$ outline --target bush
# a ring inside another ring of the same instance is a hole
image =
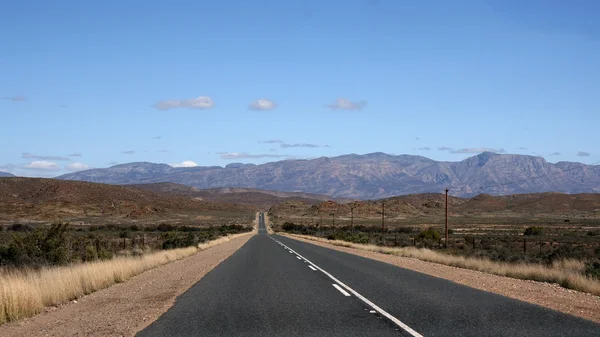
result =
[[[591,277],[595,278],[600,279],[600,260],[596,260],[586,263],[586,267],[585,274]]]
[[[529,236],[537,236],[542,235],[543,231],[541,227],[540,227],[530,226],[532,227],[527,227],[524,232],[524,235]]]
[[[32,227],[22,224],[13,224],[8,227],[7,230],[11,231],[24,232],[32,231]]]
[[[417,237],[417,238],[421,240],[434,241],[439,241],[441,237],[440,233],[434,229],[431,228],[426,230],[419,233]]]
[[[109,242],[96,237],[92,233],[83,238],[79,236],[76,240],[71,234],[69,225],[65,223],[59,223],[46,227],[40,227],[33,231],[23,235],[14,235],[11,242],[6,246],[0,246],[0,265],[27,266],[62,265],[79,261],[88,261],[100,259],[108,259],[112,258],[112,254],[109,250]]]
[[[199,243],[199,239],[193,234],[195,233],[190,232],[185,235],[172,231],[173,232],[168,232],[163,235],[163,240],[162,249],[170,249],[187,247],[196,245]]]
[[[40,228],[24,236],[15,235],[8,247],[4,249],[3,256],[0,256],[0,263],[5,264],[13,264],[20,265],[24,264],[31,265],[58,264],[65,264],[71,261],[72,250],[70,249],[72,240],[68,232],[68,224],[60,223],[51,225],[48,229]]]
[[[167,232],[174,231],[175,229],[175,227],[171,225],[167,224],[161,224],[156,227],[157,232],[158,231],[163,232]]]

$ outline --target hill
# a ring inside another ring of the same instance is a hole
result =
[[[0,177],[14,177],[14,175],[9,173],[0,171]]]
[[[591,166],[578,163],[561,162],[553,164],[540,157],[485,152],[458,162],[439,162],[421,156],[403,155],[395,156],[379,153],[360,155],[353,154],[330,158],[325,157],[309,160],[287,160],[259,165],[234,165],[230,167],[209,167],[175,168],[165,164],[139,163],[124,164],[104,169],[95,169],[63,175],[57,179],[99,182],[114,184],[133,184],[163,182],[171,182],[203,189],[226,187],[238,187],[331,195],[336,198],[375,199],[401,195],[438,192],[449,186],[452,196],[470,197],[483,193],[494,195],[547,192],[580,193],[600,193],[600,166]]]
[[[138,220],[153,221],[178,219],[182,221],[191,221],[210,218],[214,215],[229,216],[246,216],[254,212],[255,207],[245,205],[197,200],[184,196],[168,195],[122,186],[72,181],[65,181],[53,179],[29,178],[13,177],[15,178],[0,178],[0,221],[24,221],[28,220],[41,221],[74,220],[85,222],[102,221],[133,221]]]
[[[219,188],[203,190],[194,187],[178,184],[165,182],[167,183],[160,183],[129,185],[125,186],[137,189],[151,191],[158,193],[163,193],[190,197],[199,200],[203,200],[217,202],[225,202],[239,204],[251,205],[265,210],[276,204],[290,200],[301,201],[307,204],[316,204],[322,201],[333,199],[329,196],[297,192],[285,192],[264,190],[248,188]]]
[[[449,205],[450,215],[454,217],[543,217],[551,217],[558,218],[563,217],[600,218],[600,194],[582,194],[538,193],[501,196],[494,196],[483,194],[470,198],[449,197]],[[270,214],[281,217],[327,217],[334,213],[339,217],[350,218],[352,206],[355,217],[370,218],[381,218],[382,202],[385,202],[385,212],[386,218],[392,218],[405,219],[423,217],[432,217],[443,218],[445,211],[445,196],[441,194],[418,194],[401,196],[379,200],[359,201],[343,204],[329,201],[311,205],[296,201],[289,201],[273,206],[270,210]]]

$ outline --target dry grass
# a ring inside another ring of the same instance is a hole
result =
[[[161,251],[137,257],[118,257],[111,260],[85,263],[67,266],[47,268],[35,271],[29,270],[5,272],[0,273],[0,324],[33,316],[43,311],[45,307],[59,305],[107,287],[113,284],[123,282],[145,271],[173,261],[187,257],[198,252],[231,240],[236,237],[251,233],[244,233],[221,238],[192,247]]]
[[[265,221],[265,225],[267,229],[267,233],[270,234],[274,234],[274,232],[272,228],[272,224],[266,212],[264,217]]]
[[[497,262],[486,259],[466,257],[440,253],[429,249],[421,249],[413,247],[395,248],[353,243],[337,240],[330,240],[309,236],[278,233],[289,236],[296,236],[309,240],[328,243],[333,245],[405,257],[414,258],[425,261],[498,275],[520,279],[531,280],[543,282],[556,283],[564,287],[600,296],[600,281],[582,274],[585,268],[583,262],[575,260],[564,260],[556,262],[551,266],[546,266],[538,264],[520,264]]]

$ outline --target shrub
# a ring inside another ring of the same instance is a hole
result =
[[[437,241],[441,238],[441,234],[434,229],[430,228],[426,230],[419,233],[417,237],[418,239],[423,240],[433,241]]]
[[[600,279],[600,260],[596,260],[586,263],[585,270],[585,274],[591,277],[595,278]]]
[[[531,227],[527,227],[524,232],[524,235],[529,236],[538,236],[542,234],[543,232],[542,228],[541,227],[529,226]]]
[[[7,230],[12,231],[23,232],[27,232],[32,230],[32,227],[27,225],[21,224],[13,224],[8,227]]]
[[[162,249],[168,249],[181,248],[198,245],[199,239],[193,234],[195,233],[190,232],[185,235],[179,233],[172,231],[174,232],[168,232],[163,235],[163,240]]]
[[[175,229],[175,227],[171,225],[167,224],[161,224],[156,227],[157,232],[158,231],[163,232],[167,232],[174,231]]]
[[[70,228],[68,224],[60,223],[45,227],[40,227],[33,231],[23,235],[14,235],[11,242],[6,246],[0,246],[0,265],[27,266],[62,265],[79,261],[90,261],[98,259],[107,259],[112,258],[112,254],[109,249],[109,244],[107,240],[102,240],[91,233],[86,237],[78,237],[76,240],[70,233]]]

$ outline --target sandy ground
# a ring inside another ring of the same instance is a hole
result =
[[[132,336],[149,325],[172,306],[177,296],[183,293],[216,266],[226,259],[249,240],[253,233],[239,236],[229,241],[198,253],[187,258],[164,265],[145,272],[123,283],[114,285],[62,306],[50,308],[37,316],[21,321],[0,326],[0,336]]]
[[[516,279],[484,273],[476,271],[427,262],[412,258],[401,257],[351,248],[336,246],[326,243],[314,241],[287,234],[282,235],[301,241],[320,246],[372,259],[448,280],[474,288],[499,294],[508,297],[542,306],[561,312],[580,317],[600,323],[600,297],[589,294],[567,289],[555,284]]]

